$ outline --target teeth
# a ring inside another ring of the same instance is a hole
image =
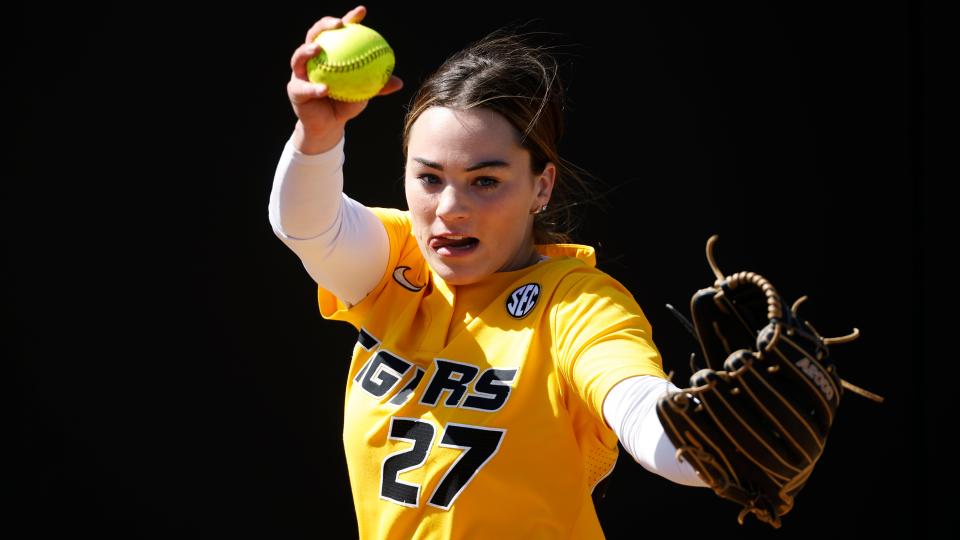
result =
[[[444,237],[449,239],[458,240],[465,238],[466,238],[466,236],[460,235],[445,235]]]

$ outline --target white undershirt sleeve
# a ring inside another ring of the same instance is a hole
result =
[[[343,193],[344,135],[335,147],[321,154],[304,154],[295,148],[291,140],[287,141],[279,159],[274,178],[268,205],[268,218],[275,235],[300,258],[307,272],[315,282],[336,296],[349,306],[359,303],[377,284],[385,271],[389,256],[389,240],[383,224],[371,210]]]
[[[666,435],[656,411],[656,404],[659,397],[669,390],[674,391],[680,390],[668,380],[654,376],[645,375],[628,378],[616,384],[608,393],[603,403],[603,413],[608,424],[617,435],[622,445],[633,458],[646,469],[676,483],[690,486],[707,487],[706,483],[701,480],[689,463],[678,461],[675,455],[676,449]]]

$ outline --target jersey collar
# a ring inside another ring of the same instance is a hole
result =
[[[554,244],[538,244],[534,246],[537,252],[552,258],[564,257],[568,257],[580,259],[590,267],[596,267],[596,258],[595,249],[591,246],[581,244],[565,243],[556,243]]]

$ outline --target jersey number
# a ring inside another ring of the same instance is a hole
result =
[[[505,430],[450,423],[444,430],[439,446],[464,450],[441,480],[428,502],[433,506],[447,510],[480,469],[486,464],[499,449]],[[383,498],[405,506],[419,507],[420,486],[401,481],[397,478],[399,474],[421,467],[425,462],[435,436],[436,428],[430,423],[422,420],[396,417],[391,420],[389,438],[411,442],[412,448],[389,455],[382,464],[380,493]]]

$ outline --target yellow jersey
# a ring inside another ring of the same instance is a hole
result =
[[[346,384],[343,439],[360,537],[364,539],[593,539],[604,538],[591,495],[598,482],[611,473],[618,455],[617,438],[603,418],[603,399],[616,382],[635,375],[666,376],[650,325],[631,293],[619,282],[597,268],[593,247],[577,244],[542,244],[535,248],[548,259],[523,269],[496,273],[479,282],[461,286],[446,284],[427,264],[412,233],[409,210],[370,208],[385,225],[390,243],[389,262],[377,286],[359,303],[349,307],[330,292],[318,286],[319,309],[323,318],[348,322],[359,331]]]

